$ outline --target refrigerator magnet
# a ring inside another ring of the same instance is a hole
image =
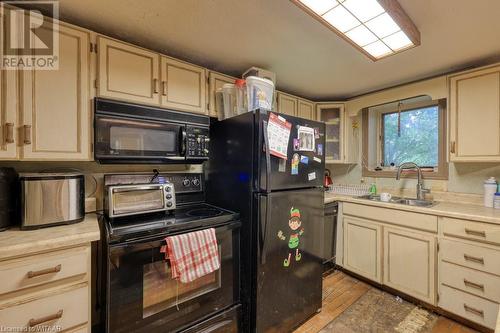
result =
[[[317,147],[317,154],[321,156],[323,156],[323,146],[322,144],[318,144]]]
[[[283,267],[289,267],[294,258],[296,263],[301,260],[301,253],[299,249],[300,238],[304,232],[304,228],[300,226],[302,226],[302,220],[300,210],[291,206],[290,213],[290,218],[288,223],[290,230],[287,237],[285,233],[281,230],[278,231],[277,236],[281,241],[287,241],[289,250],[288,255],[283,262]]]
[[[307,164],[308,164],[309,160],[307,156],[301,155],[300,158],[300,163]]]
[[[299,154],[295,153],[292,158],[291,165],[291,173],[292,175],[296,175],[298,174],[299,160],[300,162]]]
[[[280,159],[279,161],[278,168],[278,172],[285,172],[286,170],[286,160],[284,159]]]
[[[319,139],[320,137],[320,135],[319,128],[314,128],[314,131],[315,139]]]
[[[313,160],[316,162],[320,163],[323,161],[321,159],[317,157],[313,157]]]
[[[312,172],[308,174],[308,180],[311,181],[315,180],[316,178],[316,172]]]
[[[298,138],[294,138],[293,141],[293,147],[294,151],[298,151],[300,148],[300,140]]]
[[[299,150],[302,151],[314,151],[315,143],[314,129],[309,127],[304,126],[300,126],[298,130],[299,146]]]

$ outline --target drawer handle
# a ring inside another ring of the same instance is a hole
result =
[[[483,284],[480,284],[469,281],[466,279],[464,279],[464,285],[470,287],[484,291],[485,288]]]
[[[485,231],[481,231],[473,230],[465,228],[465,232],[466,234],[481,237],[486,237],[486,235]]]
[[[472,307],[471,307],[464,303],[463,306],[465,311],[476,315],[484,318],[484,311],[476,309]]]
[[[37,271],[29,271],[27,274],[28,278],[33,278],[39,276],[48,274],[52,273],[56,273],[61,271],[62,265],[60,264],[54,267],[41,270]]]
[[[24,144],[29,145],[31,144],[31,125],[25,125],[23,126],[24,130]]]
[[[14,124],[12,123],[5,123],[5,143],[9,144],[14,143]]]
[[[46,322],[61,318],[63,314],[63,310],[62,309],[57,312],[57,313],[43,317],[35,319],[30,319],[28,323],[29,327],[33,327],[41,324]]]
[[[162,94],[163,96],[167,96],[167,83],[166,81],[162,81]]]
[[[467,261],[469,261],[477,263],[484,265],[484,258],[480,258],[472,256],[465,254],[464,255],[464,259]]]

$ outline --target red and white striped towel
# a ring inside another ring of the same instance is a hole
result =
[[[188,283],[194,280],[217,270],[220,268],[220,261],[218,247],[214,228],[173,236],[165,237],[166,245],[161,248],[161,252],[166,254],[166,259],[170,260],[172,276],[173,280],[178,278],[182,283]]]

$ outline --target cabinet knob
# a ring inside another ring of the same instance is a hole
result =
[[[10,143],[14,143],[14,124],[12,123],[6,123],[5,126],[5,143],[10,144]]]
[[[23,126],[24,132],[24,144],[29,145],[32,143],[31,140],[31,125],[25,125]]]
[[[454,154],[456,153],[456,145],[455,141],[451,141],[450,144],[450,152]]]
[[[162,81],[162,94],[163,96],[167,96],[167,83],[166,81]]]
[[[158,79],[154,78],[156,79],[153,79],[153,93],[156,94],[158,93]]]

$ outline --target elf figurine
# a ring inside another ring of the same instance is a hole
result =
[[[302,223],[301,221],[301,217],[299,209],[294,209],[293,206],[290,210],[290,218],[288,223],[290,228],[292,231],[288,240],[288,246],[290,250],[288,256],[288,258],[284,259],[283,266],[288,267],[290,263],[291,256],[295,248],[295,257],[296,261],[300,261],[301,257],[301,253],[299,251],[299,237],[304,233],[304,229],[300,228]],[[284,233],[280,230],[277,235],[279,239],[286,241]]]

